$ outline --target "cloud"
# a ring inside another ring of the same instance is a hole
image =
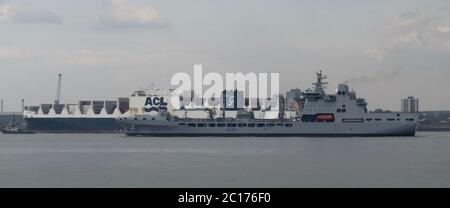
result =
[[[19,46],[0,45],[0,60],[20,60],[21,62],[44,61],[48,61],[54,64],[63,64],[67,66],[97,67],[100,66],[116,66],[121,63],[123,63],[125,58],[129,52],[124,52],[120,50],[104,49],[81,49],[59,50],[51,50],[40,48],[27,48]]]
[[[363,50],[365,55],[379,59],[384,59],[385,62],[394,65],[400,65],[406,68],[415,68],[422,67],[428,64],[432,68],[440,68],[448,70],[449,59],[445,57],[450,57],[450,28],[448,24],[450,21],[450,8],[445,7],[441,8],[426,9],[410,11],[393,18],[384,26],[380,35],[379,45],[373,47],[377,50]]]
[[[62,23],[62,18],[56,13],[51,11],[36,9],[35,8],[29,9],[21,7],[13,7],[10,5],[3,2],[5,1],[0,0],[0,23],[3,22],[29,23],[47,23],[58,24]]]
[[[385,52],[381,49],[377,48],[368,48],[364,50],[364,54],[365,54],[370,57],[373,57],[379,60],[383,59],[383,52]]]
[[[433,21],[433,17],[430,15],[424,13],[424,12],[425,11],[416,10],[407,12],[393,18],[386,26],[390,29],[402,31],[406,31],[413,30],[424,25],[426,25]]]
[[[1,46],[0,44],[0,59],[10,59],[23,57],[26,53],[27,55],[28,50],[24,48],[19,47],[5,46]]]
[[[8,4],[7,4],[0,0],[0,23],[3,22],[7,21],[8,20],[10,16],[11,6]]]
[[[443,36],[439,33],[445,33],[450,32],[450,27],[447,25],[450,21],[450,8],[444,7],[439,8],[424,10],[416,10],[412,12],[408,12],[398,17],[394,18],[391,24],[390,31],[393,35],[401,36],[397,40],[401,42],[415,43],[420,42],[425,43],[430,43],[434,41],[443,41],[450,40],[450,36]]]
[[[450,27],[446,25],[444,26],[439,26],[437,27],[437,31],[441,32],[442,33],[449,33],[450,31]]]
[[[367,83],[382,83],[387,80],[394,78],[401,80],[406,76],[415,77],[420,83],[421,79],[420,74],[427,72],[434,75],[448,73],[450,65],[450,30],[448,24],[450,21],[450,9],[446,8],[436,8],[432,9],[423,9],[410,11],[393,18],[381,28],[374,45],[366,46],[362,53],[366,56],[377,61],[372,63],[377,69],[374,75],[352,78],[346,81],[361,85]]]
[[[424,42],[423,41],[419,35],[420,34],[416,31],[411,31],[413,32],[407,33],[397,38],[396,41],[399,42],[415,44],[420,45]]]
[[[171,22],[165,19],[163,19],[158,11],[152,7],[148,5],[135,5],[131,4],[127,1],[123,0],[111,0],[104,14],[100,18],[100,27],[115,28],[162,28],[171,26]]]
[[[113,50],[89,50],[85,49],[83,50],[76,50],[64,51],[60,50],[55,52],[55,57],[60,61],[65,64],[69,65],[84,66],[100,66],[116,64],[121,61],[119,57],[123,57],[124,55],[117,51]]]
[[[63,21],[61,17],[56,13],[51,11],[41,10],[17,10],[19,11],[13,13],[12,18],[13,22],[24,23],[44,23],[57,24],[61,24]]]

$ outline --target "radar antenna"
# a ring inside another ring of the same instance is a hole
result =
[[[319,92],[323,94],[325,93],[326,86],[328,83],[329,82],[324,82],[324,81],[327,77],[325,74],[324,76],[321,70],[320,71],[316,73],[317,77],[317,79],[316,83],[313,83],[314,87],[316,92]]]

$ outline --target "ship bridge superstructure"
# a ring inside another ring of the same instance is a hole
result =
[[[310,115],[311,119],[303,119],[306,120],[316,120],[322,121],[322,119],[317,119],[321,115],[325,118],[333,118],[326,121],[333,121],[337,118],[346,117],[360,117],[368,112],[366,107],[367,105],[365,99],[356,97],[356,93],[350,89],[348,85],[343,83],[338,85],[338,87],[334,94],[328,94],[325,92],[327,83],[325,80],[328,77],[321,72],[316,73],[317,77],[316,82],[312,84],[312,88],[307,89],[304,94],[305,100],[304,106],[301,114],[306,115]]]

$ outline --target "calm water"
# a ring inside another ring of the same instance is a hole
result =
[[[235,138],[180,138],[138,138],[107,134],[46,134],[24,135],[0,135],[0,187],[450,187],[450,132],[419,132],[417,137],[356,138]]]

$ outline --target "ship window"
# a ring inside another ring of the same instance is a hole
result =
[[[406,118],[406,121],[414,121],[414,119],[412,118]]]
[[[277,126],[282,127],[283,125],[283,123],[277,123]]]
[[[292,127],[294,125],[291,123],[287,123],[286,125],[285,123],[285,127]]]
[[[225,124],[223,123],[219,123],[218,122],[217,127],[225,127]]]
[[[347,107],[345,106],[347,105],[342,105],[343,108]]]
[[[276,125],[273,123],[269,123],[268,125],[267,123],[267,127],[274,127]]]
[[[186,126],[191,127],[195,127],[196,126],[195,123],[188,123],[188,125]]]
[[[185,123],[179,123],[180,126],[185,126],[187,124]]]
[[[248,125],[245,123],[240,123],[239,122],[238,127],[246,127]]]
[[[367,118],[366,121],[373,121],[373,119],[371,118]]]
[[[342,109],[342,112],[346,112],[346,109]]]
[[[198,122],[197,127],[205,127],[207,125],[203,123],[199,123]]]
[[[387,121],[394,121],[396,120],[392,118],[388,118]]]
[[[137,116],[136,118],[135,116],[134,120],[138,120]]]
[[[217,125],[214,123],[209,123],[208,126],[211,127],[215,127]]]
[[[142,120],[146,120],[146,118],[142,118]]]
[[[235,123],[228,123],[227,126],[230,127],[236,127],[238,125]]]
[[[377,118],[376,117],[375,121],[381,121],[383,119]]]
[[[346,94],[345,91],[342,91],[342,95],[345,95]]]
[[[255,127],[255,124],[253,123],[248,123],[248,127]]]
[[[400,114],[397,114],[397,116],[400,116]]]
[[[152,118],[152,120],[155,120],[155,118]]]
[[[339,107],[337,110],[338,113],[342,111],[341,110]]]
[[[257,127],[265,127],[265,124],[263,123],[259,123],[258,122]]]

